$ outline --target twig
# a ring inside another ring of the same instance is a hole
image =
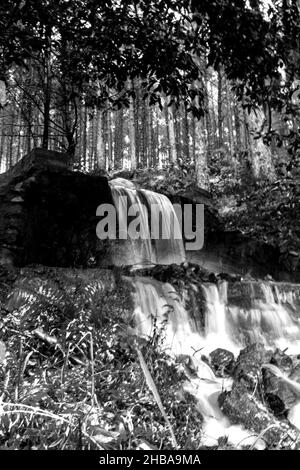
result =
[[[267,432],[273,428],[280,427],[279,424],[272,424],[262,431],[257,437],[257,438],[252,445],[249,450],[253,450],[255,447],[255,446],[260,439],[262,439],[262,438]]]

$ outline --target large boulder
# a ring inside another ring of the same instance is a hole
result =
[[[285,448],[292,449],[297,446],[298,433],[286,422],[278,420],[262,403],[258,398],[250,392],[246,385],[237,383],[233,387],[231,391],[222,393],[219,397],[219,404],[221,409],[233,424],[240,424],[244,425],[246,429],[253,431],[258,435],[262,434],[263,439],[265,440],[269,448]]]
[[[263,373],[263,379],[264,397],[267,404],[276,417],[287,417],[290,411],[299,401],[299,393],[296,392],[294,387],[291,387],[290,383],[283,379],[284,377],[300,384],[300,369],[299,364],[294,367],[293,359],[278,349],[273,354],[270,363],[275,365],[284,375],[276,374],[269,368],[264,368]]]
[[[217,350],[212,351],[209,355],[211,365],[214,371],[216,376],[221,377],[227,377],[231,375],[234,369],[235,361],[233,353],[227,350],[220,348],[215,349]]]
[[[299,399],[289,386],[278,377],[274,375],[270,370],[264,370],[263,373],[263,381],[264,397],[266,402],[276,417],[287,417],[288,412],[290,408],[294,406]]]
[[[276,366],[281,370],[286,373],[290,373],[292,371],[294,363],[293,358],[288,355],[283,351],[277,348],[272,354],[272,356],[270,360],[270,363],[275,365]]]
[[[271,353],[267,351],[262,344],[252,344],[241,351],[237,359],[235,368],[233,374],[234,381],[244,386],[251,393],[255,392],[255,393],[259,392],[262,382],[262,370],[261,368],[264,363],[269,362],[271,355]]]

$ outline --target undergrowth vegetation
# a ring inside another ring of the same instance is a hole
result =
[[[26,276],[16,282],[8,295],[2,295],[0,324],[0,449],[100,449],[177,448],[196,449],[201,445],[201,416],[192,397],[180,391],[180,385],[186,378],[180,364],[165,354],[160,346],[164,331],[156,331],[150,340],[136,338],[133,328],[133,307],[130,293],[131,285],[118,280],[118,273],[104,281],[100,280],[66,279],[56,273],[52,275],[47,272],[47,279],[41,275],[30,277]]]

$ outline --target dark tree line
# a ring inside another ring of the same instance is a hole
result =
[[[159,167],[183,162],[194,166],[200,183],[205,185],[206,175],[221,165],[248,165],[254,177],[264,174],[271,176],[278,161],[288,157],[287,149],[291,146],[298,147],[298,109],[297,90],[299,74],[299,3],[294,0],[266,2],[258,1],[201,1],[171,0],[165,1],[111,0],[103,3],[93,0],[44,0],[40,2],[3,0],[0,7],[0,24],[2,32],[0,39],[1,60],[0,78],[6,89],[6,97],[2,101],[0,120],[1,170],[5,170],[35,146],[69,152],[76,166],[90,171],[96,167],[109,169],[116,168]]]

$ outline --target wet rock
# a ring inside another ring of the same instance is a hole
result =
[[[296,381],[300,383],[300,363],[299,363],[292,369],[289,375],[289,378]]]
[[[280,421],[266,408],[254,394],[248,390],[247,383],[241,384],[236,382],[230,392],[223,392],[219,397],[219,404],[222,411],[230,420],[234,424],[242,424],[248,429],[253,431],[258,434],[264,433],[263,438],[266,442],[269,448],[275,447],[291,449],[295,447],[297,439],[297,433],[288,423]]]
[[[280,397],[275,394],[271,393],[266,393],[264,398],[267,405],[270,410],[271,410],[275,417],[280,418],[287,418],[288,414],[285,404],[280,398]]]
[[[278,377],[274,375],[271,371],[267,370],[263,370],[263,380],[264,396],[265,400],[269,407],[276,417],[286,417],[289,410],[296,402],[299,398],[295,395],[289,386]]]
[[[284,352],[279,349],[276,349],[272,356],[270,360],[270,363],[275,365],[285,372],[291,372],[291,371],[293,367],[293,359]]]
[[[262,382],[262,373],[261,368],[262,364],[269,362],[271,353],[267,351],[262,344],[257,344],[257,343],[249,346],[242,350],[239,355],[237,359],[235,368],[233,373],[234,381],[242,385],[251,392],[259,392]]]
[[[218,276],[219,279],[224,280],[228,282],[240,282],[241,280],[241,275],[229,273],[219,273]]]
[[[263,370],[263,382],[265,399],[275,416],[281,417],[282,416],[287,416],[289,411],[299,400],[299,394],[285,378],[298,382],[300,378],[300,369],[299,365],[293,368],[294,360],[278,348],[276,349],[271,358],[270,363],[270,367],[266,366]],[[274,371],[271,368],[275,365]]]
[[[210,360],[211,365],[217,377],[226,377],[232,374],[235,365],[235,361],[233,353],[227,350],[221,348],[217,348],[217,349],[213,351],[209,354]]]

